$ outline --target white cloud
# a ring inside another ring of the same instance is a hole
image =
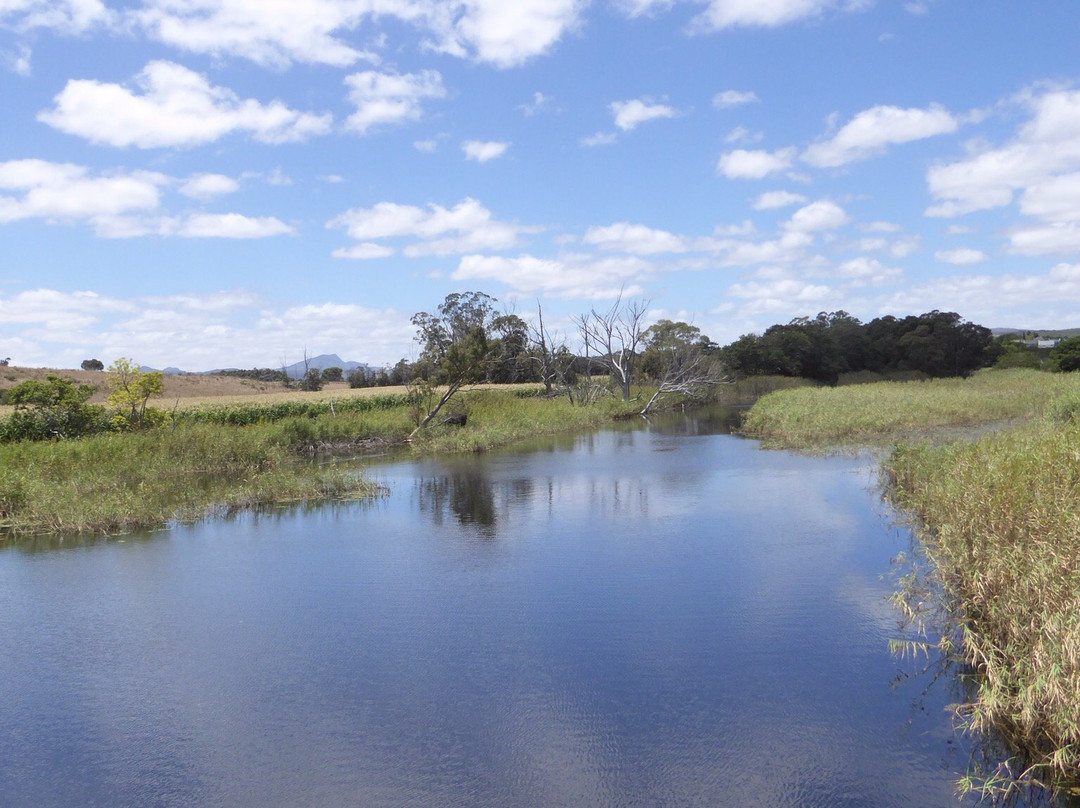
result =
[[[652,266],[642,259],[634,256],[623,256],[597,259],[591,256],[565,255],[555,259],[544,259],[525,254],[514,258],[501,256],[465,255],[451,277],[455,280],[488,280],[500,282],[523,294],[566,298],[611,299],[622,294],[632,296],[641,294],[644,289],[635,283],[644,279],[652,272]]]
[[[796,151],[789,147],[772,152],[764,151],[736,150],[723,154],[718,162],[717,169],[723,176],[734,179],[761,179],[772,174],[782,172],[790,168]]]
[[[551,100],[540,92],[534,92],[532,103],[523,104],[518,107],[528,117],[533,116],[549,106]]]
[[[190,215],[182,224],[177,234],[189,238],[214,238],[245,239],[262,238],[279,235],[296,233],[293,228],[273,217],[250,217],[235,213],[219,214],[210,214],[203,213]]]
[[[461,147],[467,159],[482,163],[497,159],[503,156],[509,148],[511,144],[507,142],[485,141],[465,141]]]
[[[934,253],[935,259],[940,262],[961,266],[966,266],[980,263],[986,260],[988,256],[983,251],[970,248],[958,248],[947,250],[939,250]]]
[[[856,10],[868,5],[862,0],[779,0],[708,0],[706,9],[695,19],[694,24],[697,29],[703,31],[715,31],[735,27],[775,27],[821,15],[828,10]]]
[[[827,200],[819,200],[803,207],[796,211],[784,226],[789,231],[807,233],[815,231],[835,229],[848,223],[849,218],[846,212],[837,204]]]
[[[876,106],[859,113],[829,140],[812,145],[803,152],[802,160],[819,167],[835,167],[885,153],[887,146],[909,142],[956,131],[959,125],[956,119],[941,106],[932,105],[926,109],[914,108],[905,109],[891,106]]]
[[[27,45],[19,43],[16,50],[10,51],[0,51],[0,61],[6,69],[22,77],[29,77],[31,74],[31,57],[32,51]]]
[[[416,150],[425,153],[434,153],[437,149],[438,143],[433,139],[427,139],[425,140],[414,141],[413,146]]]
[[[0,27],[7,27],[22,32],[40,28],[50,29],[69,34],[82,34],[95,27],[110,25],[114,20],[114,14],[99,0],[3,0],[0,4]]]
[[[92,80],[71,80],[55,98],[55,108],[38,114],[38,120],[64,132],[85,138],[92,142],[120,147],[135,146],[140,148],[185,147],[212,142],[232,132],[250,132],[256,140],[267,143],[297,142],[329,131],[332,116],[296,112],[277,100],[265,105],[252,99],[243,100],[230,90],[210,85],[205,77],[173,62],[155,61],[148,64],[134,80],[141,94],[117,84],[102,83]]]
[[[934,166],[926,174],[930,192],[937,202],[925,211],[930,216],[951,217],[1007,205],[1012,202],[1015,191],[1039,185],[1054,177],[1080,169],[1080,91],[1053,89],[1038,95],[1032,92],[1023,93],[1019,100],[1032,111],[1032,118],[1022,126],[1013,140],[1001,147],[974,146],[970,155],[964,159]]]
[[[753,91],[744,91],[728,90],[717,93],[713,96],[712,101],[714,108],[723,109],[750,103],[755,103],[760,100]]]
[[[642,255],[649,255],[661,253],[683,253],[691,248],[688,239],[665,231],[653,229],[643,225],[637,225],[621,222],[604,227],[590,227],[582,240],[585,244],[593,245],[604,250],[611,250]]]
[[[612,102],[609,107],[614,117],[615,126],[624,131],[631,131],[640,124],[648,121],[665,118],[675,118],[678,114],[675,109],[666,105],[652,103],[645,99],[632,99],[634,100]]]
[[[236,192],[240,187],[238,182],[230,177],[219,174],[198,174],[190,177],[182,183],[179,189],[181,193],[194,199],[205,200]]]
[[[1020,201],[1020,213],[1050,222],[1061,222],[1080,221],[1080,171],[1054,177],[1030,186],[1025,191]]]
[[[254,0],[145,0],[144,8],[130,13],[133,22],[164,43],[198,53],[239,55],[262,64],[283,67],[294,61],[328,64],[344,68],[362,60],[377,64],[380,58],[371,50],[360,50],[343,39],[367,23],[376,26],[381,18],[390,18],[412,26],[428,36],[426,47],[461,57],[469,57],[501,67],[511,67],[548,52],[567,32],[576,26],[583,3],[578,0],[518,0],[513,3],[489,0],[310,0],[303,2],[267,3]]]
[[[370,242],[364,242],[348,248],[340,248],[332,252],[332,257],[337,258],[344,259],[367,260],[388,257],[394,254],[395,250],[390,247]]]
[[[0,195],[0,224],[31,218],[67,221],[86,221],[99,228],[104,227],[109,218],[128,213],[154,211],[160,204],[160,188],[170,181],[164,175],[148,172],[118,173],[92,177],[88,168],[72,164],[63,164],[31,159],[0,163],[0,192],[14,192],[15,195]]]
[[[1063,221],[1040,226],[1021,228],[1011,233],[1009,237],[1011,252],[1024,255],[1067,255],[1080,254],[1080,221]]]
[[[614,144],[617,140],[617,135],[614,133],[596,132],[594,135],[582,138],[580,142],[583,146],[592,147]]]
[[[842,263],[835,272],[836,277],[854,282],[857,286],[878,285],[893,281],[904,274],[901,268],[884,266],[878,259],[861,256]]]
[[[744,127],[739,126],[731,130],[724,138],[724,143],[743,143],[747,144],[759,142],[764,138],[763,132],[752,132]]]
[[[802,195],[787,191],[777,191],[767,192],[760,195],[753,201],[752,206],[755,210],[771,210],[804,203],[808,201],[806,197]]]
[[[380,203],[371,208],[349,210],[330,221],[327,226],[344,228],[351,238],[364,242],[389,238],[414,237],[422,240],[406,247],[403,251],[406,256],[443,255],[481,250],[500,250],[517,246],[520,233],[531,232],[536,229],[496,220],[489,211],[474,199],[468,198],[449,209],[432,204],[427,209],[387,202]]]
[[[438,71],[424,70],[419,73],[411,74],[382,73],[373,71],[365,71],[347,76],[345,82],[349,89],[349,99],[356,107],[356,111],[346,120],[347,127],[363,135],[372,127],[417,120],[422,116],[421,101],[430,98],[442,98],[447,95]]]
[[[474,51],[476,59],[504,68],[517,66],[537,56],[547,53],[562,37],[564,33],[577,25],[580,13],[585,4],[583,0],[517,0],[510,2],[503,0],[468,0],[448,4],[457,17],[452,28],[435,25],[443,37],[442,49],[461,56],[470,50]],[[441,12],[443,7],[435,5],[436,13]]]

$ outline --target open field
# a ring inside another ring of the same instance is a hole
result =
[[[280,382],[265,382],[231,376],[198,374],[166,374],[164,378],[164,389],[162,397],[151,400],[150,405],[167,410],[209,406],[227,406],[231,404],[274,404],[286,401],[317,401],[403,394],[407,392],[405,386],[350,388],[346,382],[327,383],[320,392],[308,392],[286,389]],[[27,379],[44,380],[47,375],[53,374],[95,387],[96,391],[89,402],[105,404],[108,394],[105,372],[64,369],[7,367],[0,368],[0,390],[7,389]],[[535,389],[536,384],[500,385],[499,389]],[[10,415],[14,408],[0,405],[0,418]],[[472,389],[486,389],[494,386],[479,385]]]

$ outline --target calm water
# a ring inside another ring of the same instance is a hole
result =
[[[240,517],[119,540],[8,545],[0,552],[0,806],[365,806],[956,806],[953,783],[968,763],[946,715],[950,686],[916,679],[895,685],[906,666],[888,653],[897,620],[888,603],[890,559],[910,542],[878,499],[869,460],[760,451],[754,442],[714,432],[722,422],[677,419],[664,426],[540,442],[530,450],[424,462],[388,462],[368,469],[392,490],[380,501]]]

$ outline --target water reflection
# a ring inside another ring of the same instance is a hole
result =
[[[235,516],[123,542],[85,543],[80,553],[0,551],[0,679],[6,686],[0,717],[0,793],[4,806],[388,806],[794,806],[801,808],[890,808],[957,805],[952,786],[964,769],[966,748],[952,741],[945,693],[917,686],[893,688],[897,664],[887,646],[897,627],[881,575],[908,540],[867,488],[874,483],[866,459],[805,457],[759,450],[749,441],[709,433],[713,421],[699,417],[633,422],[602,434],[560,437],[541,450],[373,465],[369,472],[392,490],[378,501]]]

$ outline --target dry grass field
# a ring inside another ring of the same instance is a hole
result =
[[[164,378],[164,393],[162,398],[151,401],[151,405],[168,410],[213,405],[224,405],[242,403],[275,403],[279,401],[324,400],[398,394],[406,392],[405,386],[350,388],[346,382],[327,383],[319,392],[306,392],[285,389],[279,382],[264,382],[222,375],[184,374],[167,374]],[[108,395],[105,372],[68,369],[29,368],[6,366],[0,368],[0,390],[9,388],[27,379],[44,380],[47,374],[53,374],[82,383],[90,384],[98,388],[90,402],[104,404]],[[9,415],[14,408],[0,405],[0,418]],[[499,386],[505,388],[536,388],[535,384]],[[483,389],[484,384],[474,389]]]

